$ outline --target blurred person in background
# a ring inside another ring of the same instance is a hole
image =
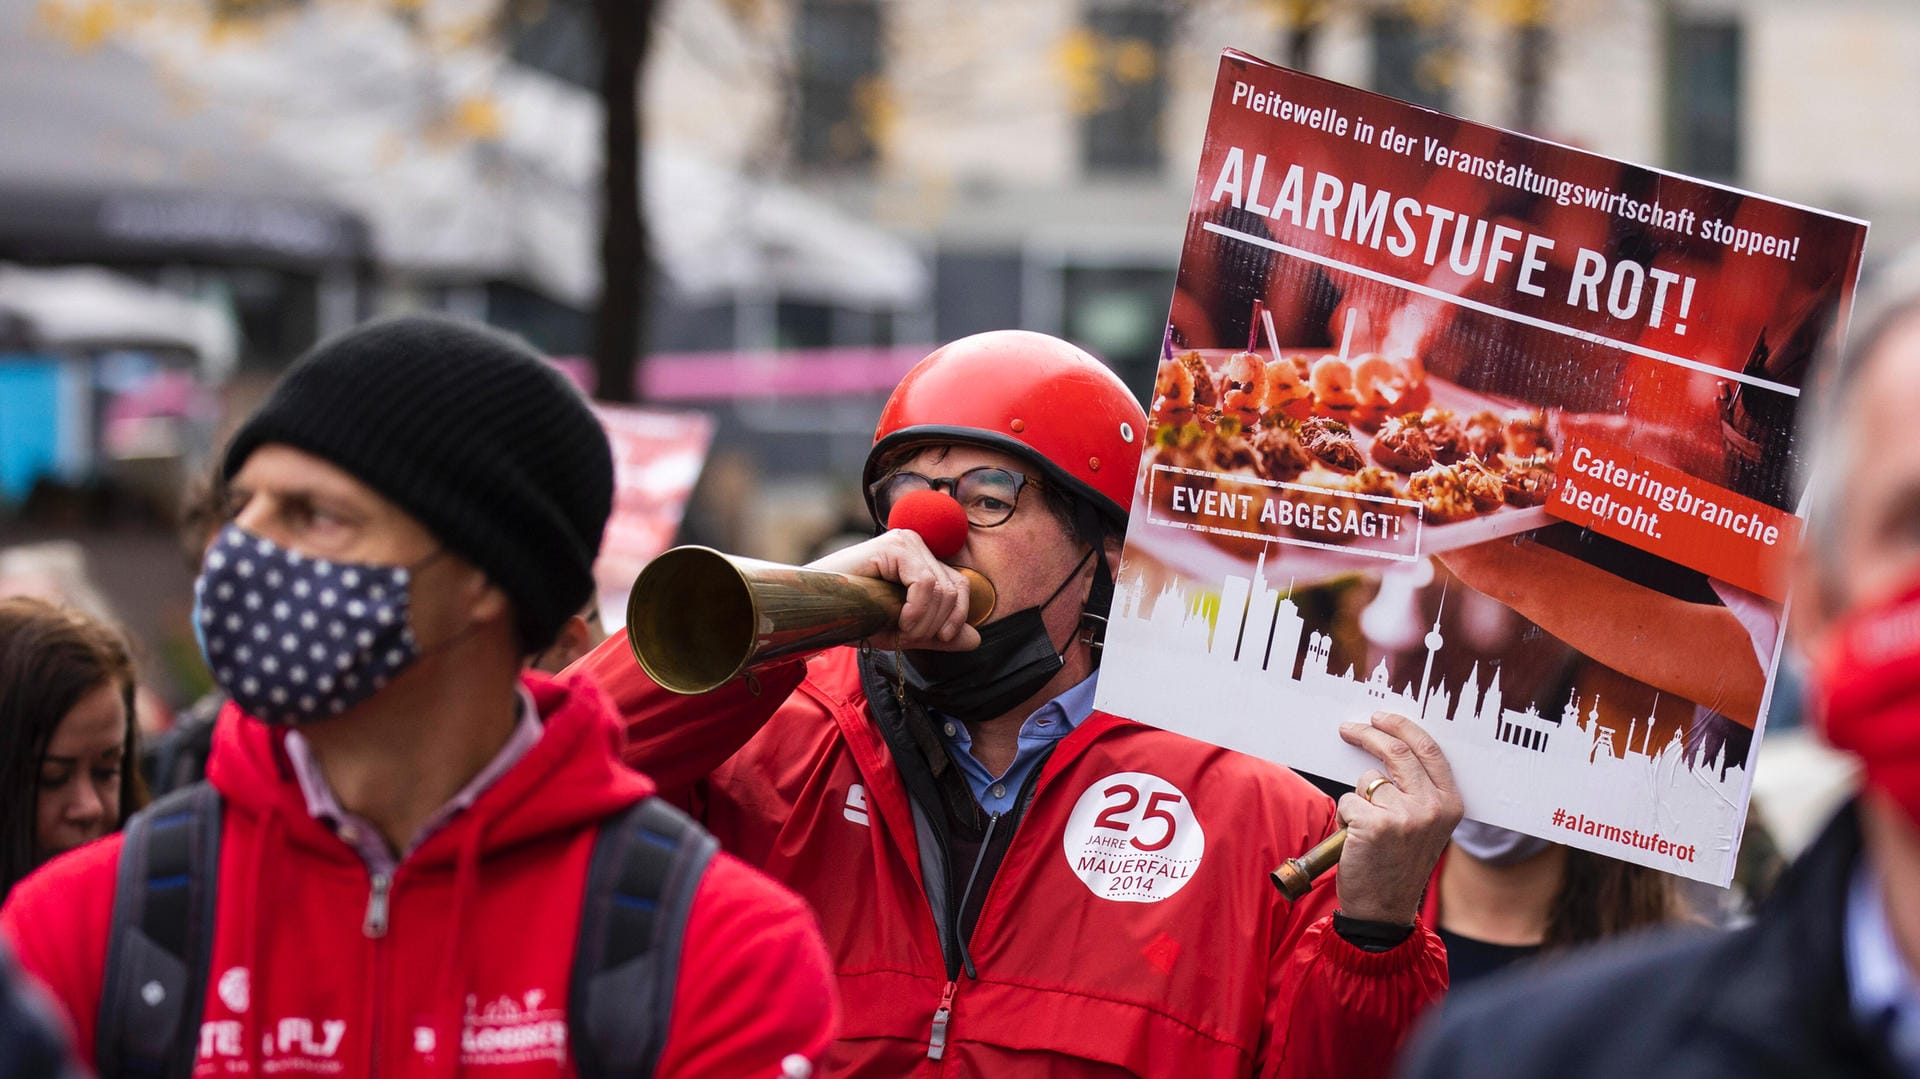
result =
[[[0,898],[43,861],[117,830],[144,802],[144,790],[135,769],[137,734],[133,718],[134,672],[126,643],[114,629],[86,615],[30,596],[0,599],[0,833]]]
[[[1920,424],[1920,288],[1896,278],[1896,285],[1863,303],[1851,346],[1816,387],[1807,537],[1796,560],[1794,636],[1814,665],[1812,720],[1832,745],[1859,758],[1865,785],[1787,871],[1749,925],[1725,935],[1659,934],[1457,997],[1411,1055],[1405,1073],[1418,1079],[1519,1077],[1920,1076],[1920,890]]]
[[[798,898],[723,852],[619,760],[620,723],[592,683],[525,671],[592,591],[591,566],[612,504],[612,460],[605,433],[578,392],[522,343],[464,323],[416,316],[372,323],[323,342],[293,366],[235,435],[223,458],[232,515],[203,561],[194,611],[215,677],[232,699],[216,726],[207,782],[179,791],[130,822],[124,834],[53,860],[15,887],[0,915],[0,929],[68,1013],[85,1061],[107,1076],[200,1072],[532,1076],[803,1074],[831,1039],[836,1001],[819,930]]]
[[[217,683],[179,713],[171,727],[146,739],[140,768],[153,797],[160,797],[203,780],[211,750],[215,721],[229,698]],[[217,453],[204,474],[188,482],[182,501],[176,533],[189,570],[198,576],[205,556],[229,518],[227,486],[220,457]],[[195,625],[196,639],[201,629]]]
[[[1523,960],[1566,952],[1620,933],[1686,918],[1689,914],[1671,875],[1477,821],[1463,821],[1457,828],[1425,897],[1423,913],[1447,947],[1451,992]]]
[[[1683,884],[1669,874],[1483,822],[1465,819],[1455,830],[1426,895],[1422,911],[1447,946],[1451,992],[1512,965],[1537,958],[1559,959],[1584,946],[1624,932],[1681,920],[1700,921],[1683,896]],[[1567,649],[1559,671],[1547,678],[1549,701],[1582,694],[1592,673],[1610,674],[1593,661]]]
[[[795,888],[816,907],[833,948],[847,1017],[826,1075],[1291,1076],[1362,1079],[1388,1070],[1403,1032],[1446,988],[1444,949],[1417,916],[1421,891],[1460,813],[1443,754],[1414,722],[1385,714],[1341,725],[1343,738],[1383,763],[1337,804],[1288,769],[1093,709],[1105,621],[1148,424],[1133,394],[1100,361],[1063,339],[1005,330],[959,339],[922,360],[890,395],[863,472],[870,520],[886,523],[897,500],[934,491],[957,500],[958,550],[938,560],[918,533],[898,527],[812,563],[815,568],[899,583],[907,596],[896,627],[859,644],[773,665],[700,696],[673,696],[648,679],[625,639],[606,641],[579,665],[600,680],[628,719],[628,760],[698,812],[730,848]],[[1291,905],[1268,882],[1271,869],[1345,824],[1351,829],[1340,868]],[[991,618],[971,628],[962,566],[980,571],[998,590]]]
[[[849,489],[836,495],[835,500],[839,507],[832,522],[821,530],[805,547],[807,561],[816,561],[873,538],[876,533],[876,525],[866,504],[864,492],[854,485],[849,485]]]
[[[38,984],[20,970],[4,940],[0,940],[0,1074],[10,1079],[83,1079],[87,1074],[76,1061],[69,1047],[68,1033],[56,1009]]]
[[[530,664],[533,669],[556,675],[609,637],[602,621],[597,595],[567,620],[553,644],[536,655]]]

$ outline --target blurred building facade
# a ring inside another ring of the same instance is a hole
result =
[[[1920,91],[1920,5],[1907,0],[1175,0],[980,0],[962,5],[900,0],[681,0],[661,6],[643,95],[649,138],[751,174],[774,175],[912,242],[932,271],[924,304],[888,310],[832,309],[783,296],[747,297],[712,312],[663,310],[658,339],[669,349],[899,348],[891,363],[910,363],[915,347],[1007,325],[1061,334],[1093,349],[1145,394],[1168,305],[1220,50],[1230,47],[1478,120],[1875,221],[1872,255],[1901,249],[1920,233],[1920,115],[1899,106]],[[720,446],[755,446],[763,473],[786,477],[782,520],[836,504],[821,476],[853,474],[889,380],[883,363],[872,380],[726,377],[691,356],[667,361],[691,374],[666,395],[722,415]],[[577,0],[571,50],[550,22],[536,38],[560,67],[590,54],[591,14]]]
[[[1875,221],[1874,251],[1895,251],[1920,230],[1920,113],[1904,107],[1920,90],[1920,5],[1903,0],[1282,0],[980,0],[963,6],[895,0],[688,0],[665,6],[646,95],[652,132],[749,167],[778,168],[810,190],[916,240],[935,269],[928,309],[891,320],[777,318],[764,344],[867,344],[901,340],[902,329],[940,339],[1012,324],[1064,334],[1101,352],[1141,388],[1159,339],[1220,49],[1228,46],[1479,120]]]
[[[1053,332],[1087,345],[1145,393],[1170,295],[1220,48],[1230,47],[1466,116],[1874,221],[1868,269],[1920,235],[1920,1],[1895,0],[655,0],[652,45],[642,86],[647,210],[658,264],[642,390],[656,404],[706,410],[719,419],[714,451],[682,537],[768,558],[801,559],[817,537],[859,529],[863,509],[852,487],[884,395],[932,343],[1009,325]],[[80,481],[116,461],[114,479],[149,490],[176,482],[281,366],[323,334],[380,311],[428,307],[488,319],[562,356],[588,351],[598,277],[599,39],[591,0],[249,0],[0,0],[0,264],[0,326],[0,544],[94,532],[94,562],[129,574],[106,590],[187,655],[183,566],[161,583],[171,537],[127,532],[85,500],[69,500],[24,531],[8,514],[39,474]],[[111,307],[142,322],[68,319]],[[220,408],[206,397],[235,367],[251,377],[227,382]],[[219,19],[267,14],[238,33]],[[152,583],[173,600],[139,596]]]
[[[1920,115],[1904,106],[1920,87],[1920,4],[1909,0],[1075,0],[657,0],[643,99],[646,194],[658,265],[642,391],[657,403],[710,409],[722,420],[716,452],[742,454],[737,470],[787,477],[844,476],[855,470],[884,394],[927,345],[988,328],[1018,326],[1062,334],[1092,348],[1144,393],[1164,320],[1220,49],[1230,47],[1485,121],[1873,220],[1872,261],[1920,235]],[[0,146],[0,262],[107,264],[157,288],[223,304],[236,315],[238,364],[270,373],[318,335],[379,311],[428,306],[492,320],[563,356],[589,350],[597,279],[598,37],[591,0],[153,5],[112,0],[0,0],[1,93],[21,118]],[[262,33],[217,34],[173,14],[272,9]],[[491,9],[503,33],[433,35],[433,12]],[[264,240],[335,238],[301,264]],[[791,485],[795,502],[837,508],[822,481]],[[107,10],[151,15],[101,31],[89,18]]]

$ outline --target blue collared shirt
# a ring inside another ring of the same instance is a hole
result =
[[[1884,1030],[1889,1053],[1904,1073],[1920,1077],[1920,984],[1899,951],[1890,926],[1880,883],[1870,864],[1863,859],[1852,878],[1847,899],[1844,944],[1850,1003],[1856,1020],[1869,1029]]]
[[[1011,812],[1023,786],[1050,748],[1086,720],[1092,713],[1097,671],[1034,711],[1019,728],[1015,759],[1001,776],[994,776],[971,753],[971,736],[964,722],[937,714],[933,715],[952,758],[959,767],[980,806],[995,816]]]

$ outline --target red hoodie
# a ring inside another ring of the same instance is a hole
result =
[[[588,861],[598,823],[653,791],[652,781],[620,765],[616,752],[621,733],[603,696],[583,679],[526,680],[545,723],[540,742],[471,805],[405,857],[393,877],[386,934],[371,937],[362,929],[371,883],[362,860],[309,813],[282,746],[283,735],[228,708],[217,728],[208,776],[225,798],[215,937],[196,1075],[469,1075],[500,1078],[571,1076],[566,1019],[569,977]],[[813,916],[792,893],[729,856],[715,856],[697,889],[683,944],[676,998],[658,1076],[804,1075],[803,1060],[817,1060],[832,1036],[837,1006],[827,960]],[[115,835],[55,860],[15,887],[0,918],[25,967],[40,978],[71,1014],[82,1051],[91,1062],[121,838]]]
[[[1061,741],[1044,766],[968,939],[972,966],[951,977],[928,893],[926,831],[860,684],[854,648],[835,649],[691,699],[659,690],[615,639],[574,667],[599,677],[628,720],[628,759],[659,776],[663,791],[695,810],[724,845],[801,893],[819,914],[832,951],[846,1013],[825,1071],[834,1076],[981,1075],[1363,1078],[1387,1075],[1405,1033],[1447,985],[1444,949],[1428,926],[1388,952],[1365,952],[1334,933],[1332,873],[1296,905],[1281,900],[1266,873],[1334,828],[1334,804],[1296,775],[1276,765],[1097,712]]]

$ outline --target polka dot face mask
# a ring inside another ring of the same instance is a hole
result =
[[[270,724],[301,724],[340,715],[377,693],[421,654],[408,620],[410,568],[338,562],[304,556],[228,524],[208,552],[195,587],[195,624],[206,660],[218,683],[244,712]]]

